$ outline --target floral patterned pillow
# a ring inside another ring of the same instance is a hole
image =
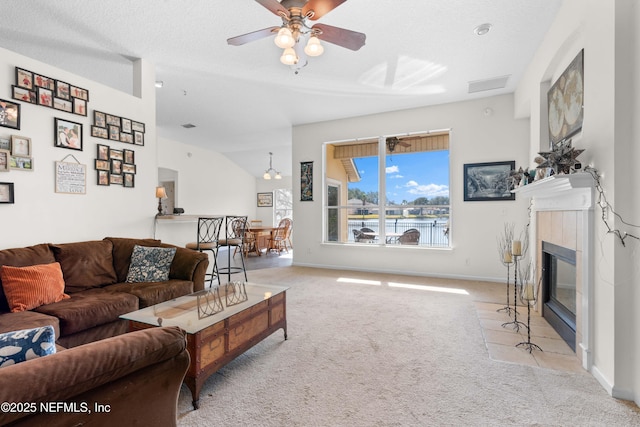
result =
[[[0,334],[0,368],[16,364],[28,360],[56,353],[55,338],[55,333],[53,327],[49,325],[42,327],[15,331]]]
[[[142,282],[158,282],[168,280],[169,276],[170,267],[176,252],[176,248],[170,248],[148,247],[135,245],[133,251],[126,281],[131,283]]]

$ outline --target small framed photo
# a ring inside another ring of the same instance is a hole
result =
[[[14,202],[14,184],[12,183],[0,182],[0,203],[13,204]]]
[[[122,175],[118,175],[110,174],[110,184],[113,185],[122,185],[123,183],[123,177]]]
[[[109,186],[110,184],[110,174],[108,170],[98,170],[97,173],[97,185],[102,186]]]
[[[72,113],[73,106],[71,101],[62,99],[60,98],[54,97],[53,100],[53,108],[63,111],[67,112]]]
[[[41,87],[37,87],[37,104],[40,105],[49,107],[53,107],[53,91],[49,89],[46,89]]]
[[[110,149],[109,152],[109,157],[110,159],[114,159],[122,161],[123,159],[123,152],[122,150],[114,149]]]
[[[130,119],[122,118],[121,119],[121,131],[125,133],[129,133],[129,135],[132,131],[132,123]]]
[[[10,139],[6,138],[0,138],[0,149],[5,150],[10,150],[11,148],[11,146]]]
[[[126,164],[135,164],[135,151],[126,149],[124,149],[123,152],[123,162]]]
[[[126,187],[131,188],[135,187],[135,175],[129,173],[125,173],[123,176],[123,186]]]
[[[37,103],[37,97],[35,91],[23,88],[13,85],[12,88],[13,99],[30,103],[35,104]]]
[[[67,100],[70,100],[70,85],[67,83],[60,81],[56,81],[56,97]]]
[[[105,128],[95,126],[91,126],[91,136],[104,139],[109,139],[108,130]]]
[[[110,171],[111,167],[111,162],[110,160],[106,160],[96,159],[95,162],[95,169],[98,170],[103,170]]]
[[[138,131],[134,131],[134,144],[137,145],[144,146],[144,133]]]
[[[121,117],[108,114],[106,114],[106,124],[109,125],[115,126],[119,128],[121,124],[120,122],[120,118]]]
[[[110,148],[109,146],[101,144],[97,144],[97,159],[102,160],[109,160],[110,158],[109,152]]]
[[[112,140],[119,141],[120,139],[120,128],[117,126],[113,125],[109,125],[109,139]]]
[[[31,157],[31,138],[15,135],[11,135],[11,155],[16,156],[27,157]]]
[[[87,116],[87,114],[86,101],[82,99],[78,98],[72,98],[73,100],[73,113],[78,115]]]
[[[515,200],[515,193],[512,194],[509,181],[510,172],[515,169],[515,161],[504,161],[502,162],[496,162],[469,164],[464,164],[464,201],[486,201]]]
[[[112,157],[111,161],[111,165],[110,170],[111,175],[121,175],[122,173],[122,160],[114,159]]]
[[[0,149],[0,172],[9,172],[10,168],[10,151],[5,149]]]
[[[94,126],[105,128],[107,127],[106,119],[106,115],[105,113],[94,110]]]
[[[10,156],[10,168],[16,170],[33,171],[33,159],[30,157],[14,156]]]
[[[83,150],[82,129],[82,124],[58,118],[54,118],[54,130],[55,134],[54,145],[57,147],[72,149],[81,151]]]
[[[33,73],[27,70],[16,67],[16,84],[21,87],[27,89],[33,89],[34,85],[33,84]]]
[[[72,97],[81,99],[88,103],[89,99],[89,94],[87,90],[71,85],[70,88],[70,94]]]
[[[132,130],[135,131],[145,133],[145,124],[140,122],[132,121],[131,126]]]
[[[8,100],[0,99],[0,126],[20,130],[20,121],[21,117],[20,108],[20,104],[13,102]]]
[[[133,143],[133,136],[132,134],[124,133],[121,132],[120,135],[120,141],[124,143],[134,144]]]
[[[42,87],[46,89],[53,90],[51,91],[55,90],[56,85],[55,84],[55,80],[45,76],[34,73],[33,76],[33,84],[34,88],[37,87]]]
[[[122,172],[126,174],[136,174],[136,165],[134,164],[123,164],[122,167]]]
[[[267,192],[263,193],[257,193],[257,206],[260,207],[272,207],[273,205],[273,193],[271,192]]]

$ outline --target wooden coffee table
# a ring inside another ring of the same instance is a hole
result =
[[[286,309],[286,287],[246,283],[243,287],[246,291],[246,301],[228,306],[223,284],[219,289],[223,310],[207,317],[198,311],[198,294],[203,307],[204,290],[199,292],[122,315],[121,318],[128,320],[130,331],[160,326],[177,326],[187,331],[187,347],[192,360],[184,381],[191,391],[194,409],[198,409],[200,391],[207,378],[238,356],[280,328],[284,330],[284,339],[287,340]],[[235,298],[230,298],[229,303],[233,302]]]

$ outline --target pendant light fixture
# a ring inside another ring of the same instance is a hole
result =
[[[274,179],[278,180],[283,178],[282,177],[280,173],[280,172],[275,170],[272,166],[272,152],[268,152],[270,156],[269,167],[265,172],[263,176],[263,179],[268,180],[272,179],[272,173],[274,173],[275,174]]]

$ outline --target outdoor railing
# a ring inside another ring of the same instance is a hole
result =
[[[449,247],[449,225],[445,222],[434,220],[418,220],[412,221],[391,219],[386,221],[385,233],[402,233],[410,229],[417,229],[420,233],[419,245],[433,247]],[[379,233],[379,224],[378,220],[352,220],[348,220],[348,226],[349,242],[354,242],[354,235],[353,230],[359,230],[364,227],[372,229],[374,233]]]

